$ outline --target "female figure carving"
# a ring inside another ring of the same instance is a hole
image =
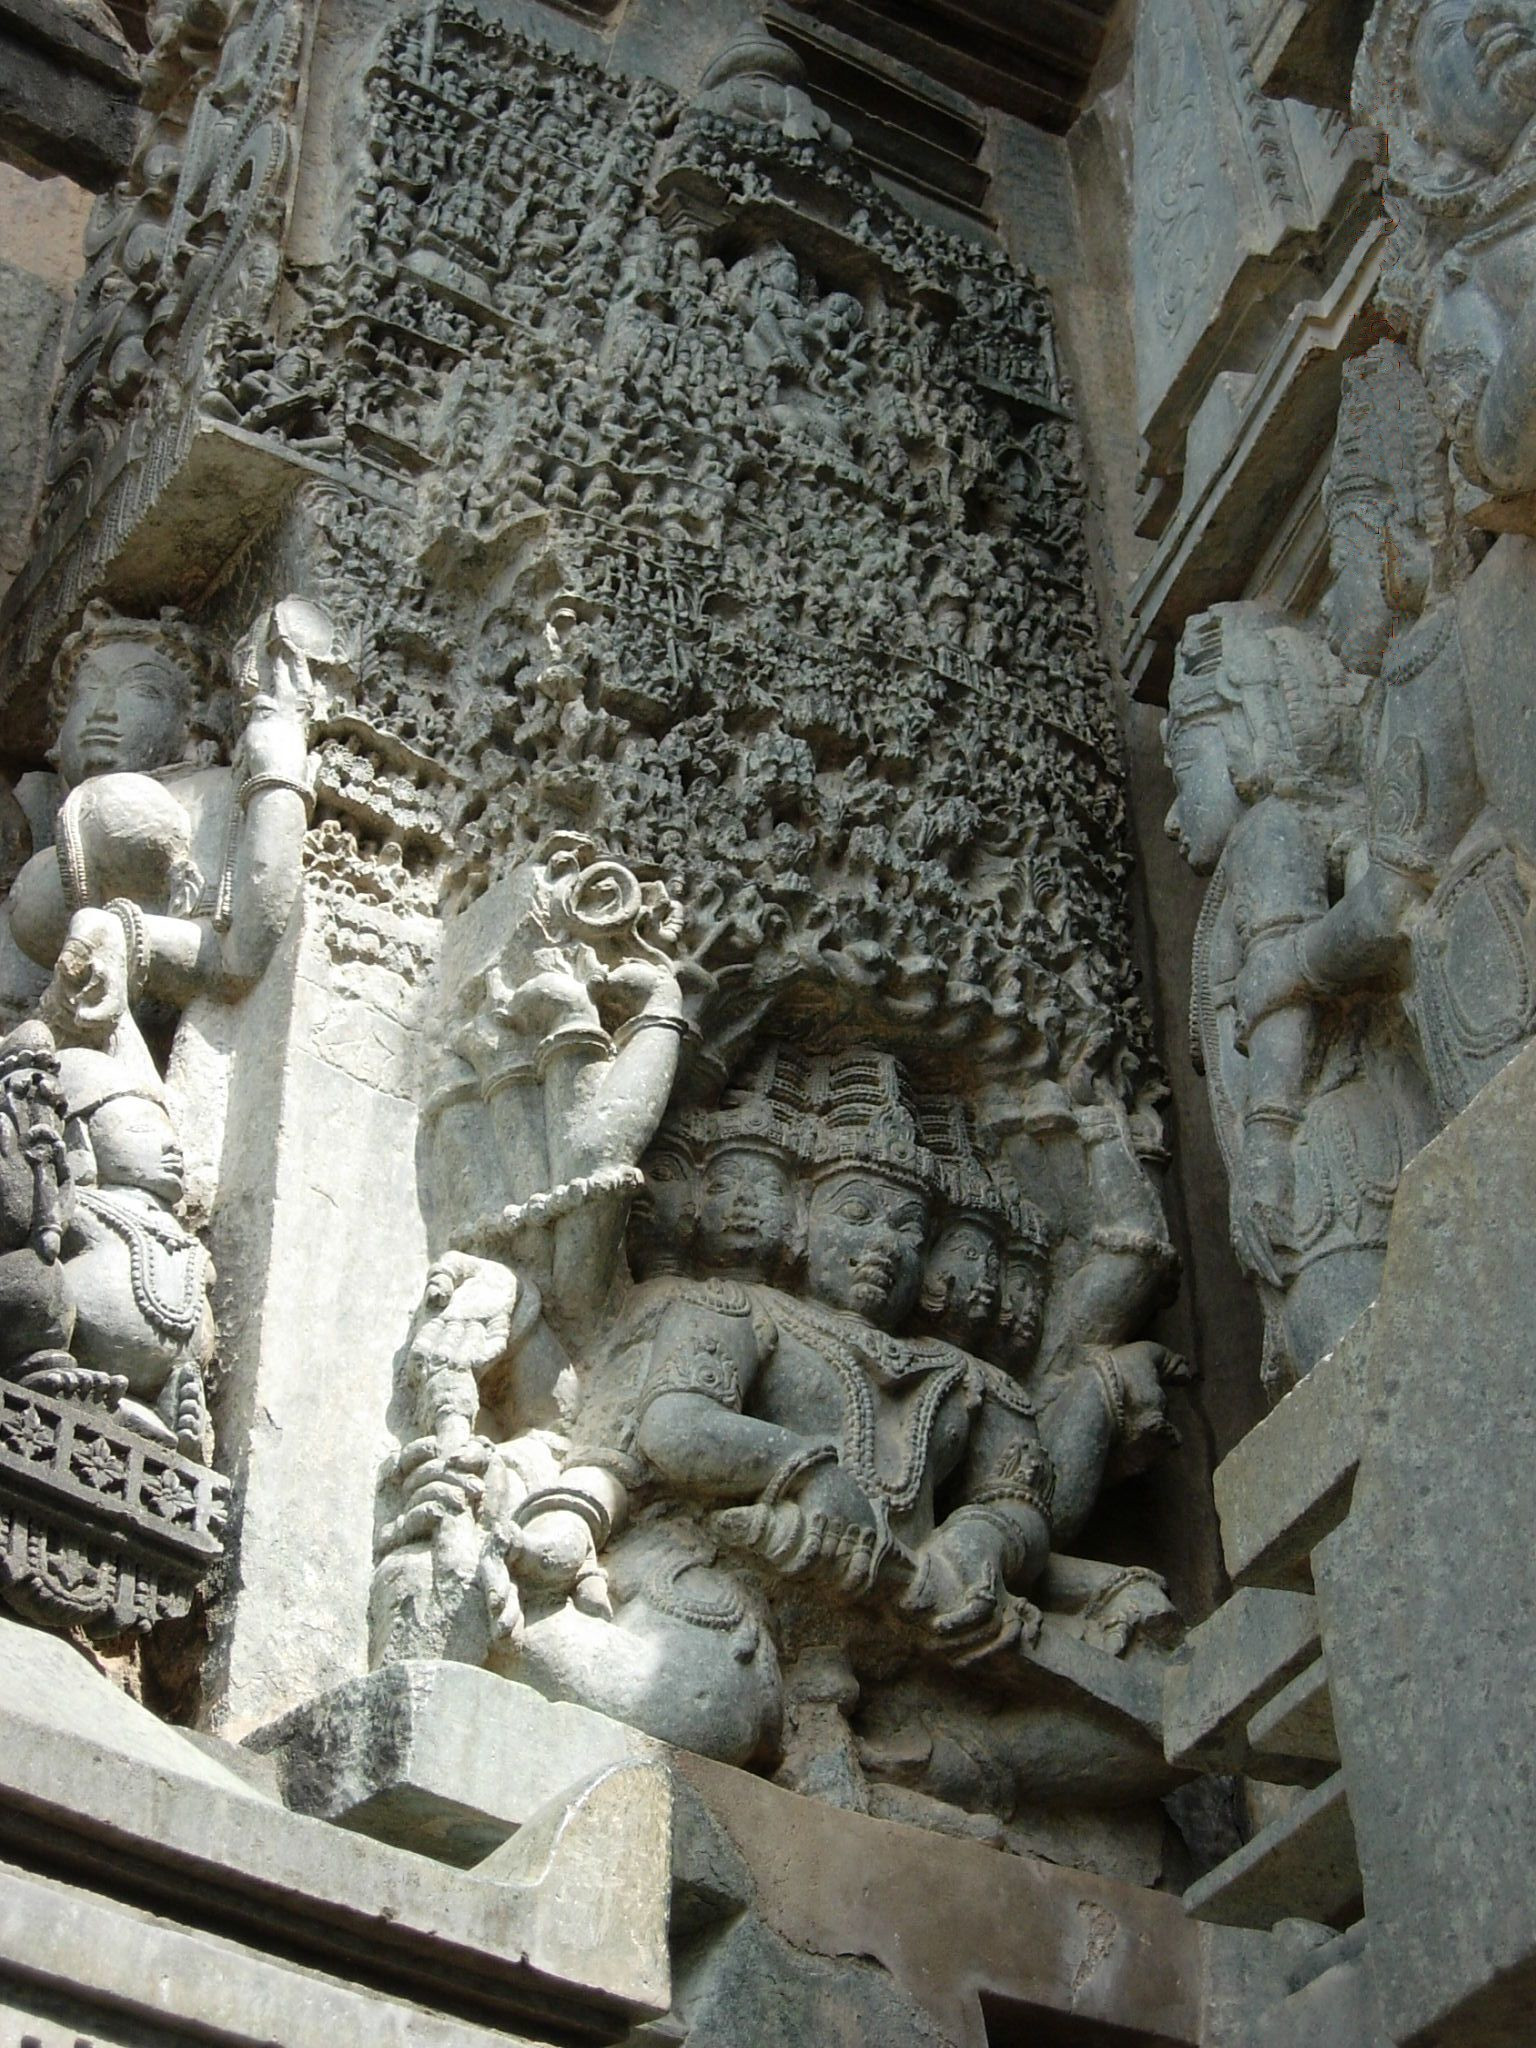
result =
[[[1191,1028],[1230,1178],[1233,1248],[1260,1288],[1266,1315],[1265,1380],[1274,1389],[1307,1372],[1376,1295],[1398,1174],[1427,1132],[1427,1105],[1413,1064],[1394,1043],[1390,1021],[1360,1010],[1341,1012],[1304,993],[1271,1011],[1239,1046],[1234,993],[1249,962],[1326,913],[1365,823],[1359,789],[1363,692],[1318,638],[1251,605],[1231,605],[1196,617],[1183,637],[1164,730],[1165,750],[1179,792],[1167,824],[1195,871],[1212,876],[1197,934]]]

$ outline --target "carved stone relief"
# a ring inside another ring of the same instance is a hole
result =
[[[1111,1706],[1117,1663],[1163,1657],[1178,1625],[1155,1575],[1066,1555],[1104,1486],[1169,1446],[1164,1385],[1182,1366],[1136,1336],[1173,1263],[1151,1179],[1157,1081],[1126,980],[1119,760],[1087,586],[1075,446],[1044,298],[993,257],[904,218],[810,117],[785,51],[749,38],[725,54],[694,103],[579,69],[447,7],[429,51],[410,20],[389,32],[369,77],[376,141],[352,217],[349,290],[315,304],[315,344],[337,363],[347,463],[411,497],[385,509],[338,497],[323,507],[329,603],[360,620],[359,719],[443,765],[445,915],[418,1163],[436,1261],[402,1359],[379,1516],[373,1657],[457,1656],[848,1803],[983,1833],[1035,1809],[1147,1798],[1162,1767]],[[1064,1709],[1044,1668],[1078,1655]],[[476,227],[483,188],[510,232]]]
[[[205,640],[176,616],[141,621],[95,605],[61,651],[53,674],[58,782],[50,839],[18,867],[6,905],[13,968],[24,957],[49,975],[36,1022],[22,1023],[7,1041],[14,1170],[32,1162],[31,1225],[17,1209],[12,1352],[5,1374],[16,1390],[4,1429],[12,1459],[0,1488],[11,1525],[6,1594],[30,1615],[108,1634],[186,1610],[192,1584],[218,1555],[227,1484],[213,1472],[205,1377],[216,1350],[209,1255],[183,1218],[184,1158],[164,1084],[134,1011],[154,1028],[198,996],[238,1002],[264,973],[296,901],[308,803],[307,737],[317,683],[338,655],[332,622],[315,607],[289,599],[269,612],[235,652],[232,689]],[[25,1005],[28,982],[10,1000]]]
[[[1480,9],[1456,0],[1379,0],[1362,42],[1354,84],[1354,111],[1384,131],[1387,149],[1387,204],[1394,223],[1382,293],[1412,345],[1464,476],[1482,492],[1521,499],[1536,486],[1536,436],[1532,422],[1532,342],[1529,317],[1536,250],[1531,227],[1533,179],[1530,133],[1536,109],[1536,31],[1521,8]],[[1479,515],[1489,525],[1528,524],[1526,515],[1493,510]]]
[[[1400,1168],[1536,1032],[1536,930],[1531,911],[1531,848],[1482,782],[1460,626],[1470,562],[1454,513],[1444,439],[1408,353],[1389,341],[1348,365],[1327,492],[1332,580],[1323,608],[1329,640],[1250,606],[1223,607],[1192,622],[1184,638],[1164,739],[1180,793],[1168,824],[1199,872],[1214,872],[1196,948],[1195,1034],[1231,1176],[1234,1245],[1265,1296],[1273,1383],[1309,1369],[1374,1295]]]
[[[913,219],[860,168],[785,47],[754,31],[721,52],[693,98],[577,62],[450,0],[393,13],[350,61],[358,141],[322,180],[334,263],[279,267],[285,176],[274,167],[222,270],[183,321],[197,360],[146,317],[141,382],[121,399],[158,520],[186,527],[201,502],[181,436],[236,449],[290,494],[209,599],[198,631],[225,640],[255,615],[231,693],[178,621],[88,621],[60,675],[92,674],[81,650],[118,645],[104,711],[59,702],[61,826],[16,880],[12,932],[45,972],[71,1057],[128,1058],[132,1003],[252,1003],[298,899],[317,1015],[357,1002],[363,1040],[387,1012],[391,1088],[419,1093],[417,1183],[432,1256],[419,1312],[401,1338],[378,1515],[372,1655],[458,1657],[849,1804],[1028,1847],[1052,1814],[1132,1809],[1151,1827],[1167,1772],[1140,1705],[1180,1626],[1155,1572],[1076,1554],[1102,1491],[1173,1445],[1167,1390],[1185,1368],[1141,1333],[1174,1273],[1154,1179],[1161,1087],[1130,965],[1122,761],[1088,572],[1076,431],[1044,293],[988,247]],[[286,9],[261,4],[166,93],[198,162],[222,164],[249,122],[279,122],[303,62]],[[113,544],[98,481],[77,530],[63,510],[27,619],[33,656],[56,640]],[[128,1204],[162,1294],[198,1261],[167,1177]],[[177,1428],[209,1338],[201,1315],[127,1399]],[[119,759],[127,708],[142,699],[142,758]],[[165,161],[165,207],[195,204]],[[205,766],[167,773],[190,737]]]
[[[141,67],[141,135],[125,179],[97,202],[86,237],[86,268],[65,342],[62,378],[47,455],[43,517],[33,556],[8,598],[10,615],[28,607],[20,644],[29,662],[51,645],[50,630],[77,607],[185,455],[203,416],[198,399],[211,364],[215,329],[225,321],[261,319],[270,307],[280,271],[279,241],[289,193],[294,150],[290,128],[305,38],[305,10],[293,0],[224,0],[207,7],[175,1],[153,11],[153,46]]]

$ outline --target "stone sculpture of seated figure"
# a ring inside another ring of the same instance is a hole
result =
[[[916,1304],[928,1245],[932,1201],[917,1171],[902,1172],[898,1153],[852,1147],[823,1163],[808,1197],[807,1302],[776,1291],[684,1290],[657,1332],[636,1440],[648,1464],[671,1488],[726,1508],[715,1527],[782,1577],[816,1575],[846,1593],[872,1594],[883,1579],[893,1582],[905,1611],[927,1617],[941,1640],[1005,1624],[1008,1592],[1028,1589],[1049,1551],[1050,1470],[1027,1401],[1002,1375],[935,1339],[894,1337]],[[945,1512],[940,1499],[953,1484],[955,1499]]]
[[[969,1205],[901,1105],[899,1071],[886,1055],[823,1060],[820,1087],[846,1099],[787,1109],[758,1100],[673,1118],[655,1151],[658,1181],[641,1223],[645,1276],[610,1339],[580,1366],[581,1394],[566,1437],[535,1429],[446,1458],[429,1445],[390,1504],[392,1530],[411,1530],[411,1498],[430,1502],[439,1531],[457,1496],[464,1534],[440,1539],[462,1584],[513,1582],[518,1599],[475,1639],[458,1628],[452,1650],[557,1698],[575,1699],[675,1743],[737,1763],[780,1764],[793,1782],[824,1790],[826,1757],[842,1745],[841,1796],[868,1804],[870,1776],[887,1773],[891,1726],[959,1716],[969,1749],[989,1762],[963,1783],[947,1765],[930,1786],[897,1741],[902,1796],[984,1808],[997,1781],[1090,1799],[1109,1762],[1122,1797],[1163,1782],[1156,1749],[1031,1679],[1029,1651],[1044,1624],[1031,1597],[1065,1561],[1051,1559],[1053,1492],[1090,1503],[1118,1438],[1095,1374],[1086,1373],[1086,1400],[1051,1407],[1065,1463],[1059,1475],[1029,1399],[1012,1374],[939,1335],[907,1334],[934,1250],[953,1264],[943,1225]],[[394,1536],[384,1542],[376,1655],[432,1654],[392,1629],[389,1588],[410,1576]],[[982,1260],[980,1289],[951,1288],[949,1306],[977,1336],[1001,1319],[1001,1278]],[[977,1227],[1012,1248],[1023,1227],[995,1187]],[[859,1766],[849,1709],[880,1714],[881,1754]],[[805,1684],[832,1686],[815,1754],[806,1750]],[[694,1278],[676,1271],[656,1236],[663,1215],[684,1231]],[[1067,1586],[1070,1634],[1085,1602],[1105,1589]],[[1032,1303],[1018,1299],[1009,1321],[1034,1322]],[[1023,1263],[1038,1280],[1038,1244]]]

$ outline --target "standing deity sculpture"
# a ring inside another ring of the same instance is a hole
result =
[[[1462,567],[1442,440],[1422,382],[1401,347],[1384,342],[1348,367],[1328,492],[1333,579],[1326,605],[1333,645],[1348,667],[1376,676],[1364,767],[1367,813],[1365,858],[1337,901],[1250,952],[1234,996],[1242,1045],[1275,1012],[1313,1000],[1346,1002],[1372,990],[1403,997],[1440,1118],[1449,1119],[1536,1032],[1536,916],[1531,855],[1489,796],[1481,779],[1458,622],[1457,594]]]
[[[1432,1111],[1401,1020],[1378,1006],[1339,1005],[1312,990],[1300,990],[1253,1024],[1240,1048],[1236,994],[1249,964],[1326,913],[1364,857],[1366,802],[1361,789],[1369,681],[1349,674],[1319,636],[1251,604],[1231,604],[1195,617],[1182,638],[1163,731],[1167,760],[1178,790],[1167,827],[1195,871],[1211,878],[1198,926],[1192,974],[1191,1046],[1205,1077],[1230,1184],[1232,1239],[1240,1262],[1258,1286],[1265,1311],[1264,1384],[1277,1393],[1331,1348],[1378,1291],[1390,1214],[1401,1169],[1433,1129]]]
[[[177,1213],[184,1193],[183,1157],[163,1085],[130,1012],[100,962],[111,954],[114,921],[109,912],[85,908],[76,913],[42,1006],[59,1046],[58,1077],[68,1114],[69,1162],[74,1190],[73,1213],[63,1243],[63,1277],[73,1309],[72,1366],[50,1379],[29,1381],[102,1400],[122,1424],[203,1463],[210,1452],[204,1372],[214,1352],[215,1332],[208,1292],[213,1276],[208,1254]]]
[[[1387,207],[1395,222],[1380,293],[1409,339],[1464,473],[1476,486],[1501,496],[1524,496],[1536,488],[1536,235],[1531,202],[1536,190],[1536,19],[1520,1],[1490,6],[1475,0],[1377,0],[1357,60],[1353,96],[1356,116],[1381,128],[1387,144]]]

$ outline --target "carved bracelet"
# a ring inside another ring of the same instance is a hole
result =
[[[1118,1368],[1108,1352],[1099,1352],[1089,1360],[1098,1377],[1106,1411],[1116,1437],[1123,1437],[1126,1432],[1129,1404],[1124,1382]]]
[[[761,1505],[772,1506],[781,1501],[792,1487],[820,1465],[838,1460],[837,1446],[829,1443],[805,1445],[793,1452],[774,1470],[759,1496]]]
[[[595,1549],[601,1552],[612,1532],[612,1517],[602,1503],[575,1489],[555,1486],[543,1489],[531,1495],[521,1504],[516,1513],[517,1526],[525,1527],[533,1520],[545,1514],[556,1512],[570,1512],[583,1521],[592,1535]]]
[[[316,801],[315,792],[311,786],[299,779],[272,772],[262,772],[247,777],[240,786],[237,797],[238,806],[243,812],[255,796],[269,789],[286,789],[299,796],[304,803],[306,822],[312,818]]]

